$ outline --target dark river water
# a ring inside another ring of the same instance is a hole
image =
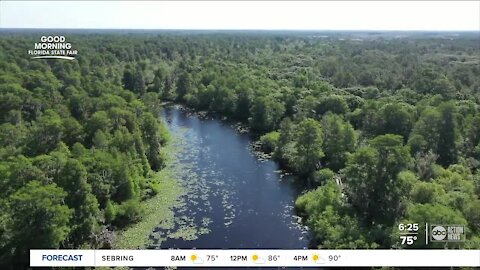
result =
[[[186,192],[182,197],[183,204],[175,209],[175,227],[162,233],[166,239],[156,247],[154,243],[151,248],[220,248],[252,249],[259,248],[286,249],[300,249],[309,247],[310,234],[306,227],[300,224],[294,210],[294,201],[300,191],[300,187],[296,186],[292,176],[282,176],[277,163],[270,160],[259,160],[250,149],[251,138],[246,134],[239,134],[229,123],[216,119],[203,119],[196,115],[189,114],[176,105],[164,109],[162,117],[171,132],[180,139],[182,147],[178,156],[179,162],[183,165],[181,182],[186,188]]]

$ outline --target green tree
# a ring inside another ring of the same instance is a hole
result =
[[[323,168],[325,169],[318,170],[314,172],[312,177],[313,179],[313,183],[316,185],[322,185],[333,179],[335,175],[335,173],[331,170],[327,168]]]
[[[108,200],[106,204],[104,213],[105,221],[108,224],[110,224],[115,220],[116,216],[116,209],[114,205],[112,204],[110,200]]]
[[[87,141],[91,141],[95,135],[96,132],[100,130],[101,131],[105,133],[110,131],[112,125],[108,115],[107,112],[103,111],[96,111],[90,118],[86,124],[85,129],[87,136]]]
[[[140,220],[142,214],[144,209],[143,208],[139,201],[134,199],[131,199],[126,201],[117,207],[116,208],[115,219],[114,223],[118,226],[124,226],[127,224]]]
[[[137,69],[136,73],[135,71],[133,86],[133,91],[138,94],[141,95],[145,94],[146,90],[146,85],[144,76],[142,70],[138,69]]]
[[[162,130],[158,122],[152,114],[145,114],[143,117],[142,127],[143,135],[147,148],[147,156],[151,169],[158,171],[163,167],[164,163],[161,153],[161,143],[165,141],[165,138],[162,138]]]
[[[92,146],[96,148],[102,149],[106,149],[107,148],[109,143],[107,135],[101,130],[97,130],[94,135],[93,139],[92,140]]]
[[[71,146],[77,142],[83,142],[84,133],[82,125],[74,118],[70,117],[66,118],[68,119],[64,119],[63,123],[64,131],[65,134],[63,140],[67,145]]]
[[[281,120],[285,111],[283,104],[269,97],[258,97],[254,99],[254,101],[251,110],[251,114],[250,125],[254,131],[259,132],[271,131],[277,127]]]
[[[409,144],[411,148],[412,153],[424,153],[429,151],[427,150],[432,150],[434,154],[438,154],[437,151],[438,143],[440,134],[439,133],[441,121],[441,116],[439,112],[434,108],[431,107],[424,109],[419,119],[416,123],[409,140]]]
[[[356,144],[357,137],[353,128],[348,122],[344,121],[342,117],[334,114],[327,114],[322,118],[323,138],[324,138],[323,145],[323,150],[325,153],[325,165],[335,171],[337,171],[344,167],[348,154],[354,151]]]
[[[438,155],[438,163],[446,167],[451,164],[455,163],[457,160],[458,152],[457,148],[458,130],[455,112],[455,108],[454,104],[450,102],[440,104],[439,108],[427,108],[423,111],[421,116],[415,125],[412,135],[409,140],[409,144],[413,153],[425,153],[431,150]]]
[[[320,99],[317,106],[316,107],[316,112],[321,115],[330,112],[335,114],[342,115],[346,114],[349,110],[347,103],[344,97],[337,95],[329,95]]]
[[[438,157],[438,155],[434,154],[432,150],[427,151],[429,152],[423,153],[417,153],[415,156],[415,166],[416,172],[420,178],[420,179],[425,180],[430,180],[434,178],[438,169],[439,165],[435,164]]]
[[[56,148],[58,144],[62,139],[64,135],[64,130],[63,122],[58,113],[52,110],[47,110],[34,124],[32,132],[30,132],[30,136],[28,146],[28,154],[33,155],[44,154],[49,152]]]
[[[465,137],[465,150],[468,156],[472,156],[478,158],[476,159],[480,159],[480,151],[475,151],[477,150],[476,149],[480,150],[480,114],[473,117],[468,118],[466,122]]]
[[[395,134],[402,135],[406,141],[413,127],[414,120],[414,116],[412,111],[406,104],[396,103],[390,103],[385,105],[381,108],[380,113],[382,116],[383,123],[382,134]]]
[[[319,167],[319,163],[324,154],[322,150],[323,135],[320,123],[310,118],[308,118],[299,123],[297,132],[296,141],[296,152],[297,156],[295,158],[296,162],[295,163],[297,172],[301,175],[306,176],[310,175]]]
[[[280,133],[276,131],[272,131],[260,137],[260,141],[262,145],[262,150],[267,153],[270,153],[274,151],[278,143],[279,137],[280,137]]]
[[[298,197],[295,203],[296,208],[302,216],[306,216],[307,220],[306,222],[312,230],[319,248],[344,248],[348,249],[377,247],[375,244],[370,244],[368,240],[355,217],[349,214],[349,206],[345,204],[341,194],[340,188],[336,185],[334,181],[330,180],[325,185],[318,188]]]
[[[447,77],[431,66],[425,66],[415,76],[413,85],[415,90],[421,93],[428,94],[437,94],[441,95],[445,99],[450,99],[455,97],[455,89]]]
[[[316,113],[315,109],[317,108],[318,104],[318,99],[311,95],[309,95],[298,101],[298,103],[296,107],[296,111],[295,118],[301,120],[307,118],[314,118],[316,117]]]
[[[251,106],[253,97],[253,92],[251,89],[247,88],[241,88],[236,91],[236,96],[237,100],[234,114],[235,118],[240,120],[242,121],[246,121],[250,116],[250,110],[249,110]]]
[[[164,64],[163,65],[161,64],[155,72],[154,76],[153,85],[153,91],[159,93],[161,97],[165,90],[165,87],[166,81],[169,75],[168,67]]]
[[[124,88],[133,92],[141,95],[145,93],[146,92],[146,88],[144,76],[142,71],[141,68],[138,68],[134,69],[127,65],[127,66],[124,71],[123,76],[122,82]]]
[[[224,86],[216,86],[215,89],[213,96],[213,99],[210,104],[210,110],[219,113],[221,113],[226,116],[231,116],[235,112],[236,102],[236,97],[233,91]]]
[[[135,78],[134,73],[130,68],[126,68],[124,71],[122,80],[124,88],[131,91],[134,91],[135,85]]]
[[[74,209],[74,213],[71,225],[72,230],[69,237],[73,247],[77,247],[91,237],[97,226],[97,219],[99,212],[97,199],[93,196],[90,184],[87,181],[87,173],[85,167],[78,161],[70,158],[66,163],[59,174],[55,182],[66,191],[68,195],[65,199],[65,201],[69,208]]]
[[[7,246],[3,247],[7,254],[13,254],[13,268],[23,268],[28,261],[28,253],[30,248],[45,249],[54,249],[59,248],[66,238],[70,231],[69,221],[73,211],[65,205],[64,201],[68,194],[54,184],[45,185],[35,180],[30,182],[12,195],[9,199],[8,211],[11,217],[11,222],[8,227],[11,237]]]
[[[287,117],[282,120],[280,124],[280,134],[278,140],[277,146],[275,150],[274,157],[280,161],[284,165],[290,168],[293,168],[294,158],[296,155],[295,150],[296,152],[294,138],[295,136],[294,131],[295,127],[291,120]]]
[[[371,146],[358,149],[348,160],[347,165],[344,172],[346,180],[348,193],[353,205],[369,226],[378,223],[392,225],[401,210],[402,199],[408,192],[408,184],[405,177],[400,177],[399,173],[409,168],[411,164],[411,158],[407,147],[403,146],[403,140],[401,136],[388,134],[379,136],[370,141]]]
[[[185,95],[189,94],[192,90],[193,86],[193,83],[191,75],[185,71],[181,72],[178,78],[176,86],[176,91],[178,100],[184,100]]]
[[[441,122],[439,132],[439,139],[437,148],[438,160],[439,164],[444,166],[448,166],[457,162],[457,149],[456,145],[458,136],[457,134],[458,132],[457,125],[455,117],[455,107],[454,103],[450,102],[448,103],[444,103],[440,105],[439,110],[441,117]]]
[[[440,184],[434,183],[424,182],[418,181],[413,185],[411,192],[411,198],[412,202],[417,203],[423,204],[432,203],[432,204],[436,203],[440,203],[446,194],[444,189]]]

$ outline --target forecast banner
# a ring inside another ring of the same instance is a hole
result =
[[[264,250],[219,250],[205,249],[201,250],[191,249],[187,250],[170,249],[166,250],[30,250],[30,267],[98,267],[102,266],[109,267],[117,266],[140,267],[267,267],[308,267],[331,266],[364,267],[377,266],[418,267],[480,267],[480,250]]]

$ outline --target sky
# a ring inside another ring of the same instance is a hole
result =
[[[294,1],[10,1],[0,0],[0,28],[89,28],[112,29],[273,29],[296,30],[455,30],[480,31],[480,1],[320,1],[308,1],[304,2]]]

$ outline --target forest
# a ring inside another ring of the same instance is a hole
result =
[[[156,195],[159,185],[154,175],[163,168],[165,160],[164,146],[169,140],[169,133],[157,116],[164,102],[179,103],[198,111],[205,111],[248,126],[253,138],[260,141],[264,152],[268,153],[287,170],[294,173],[306,190],[295,202],[296,209],[313,232],[315,245],[320,248],[406,248],[398,243],[398,223],[419,223],[421,232],[425,223],[460,224],[466,227],[467,242],[431,244],[427,248],[480,248],[480,38],[478,33],[281,32],[213,31],[62,32],[79,52],[74,61],[30,59],[27,52],[43,33],[2,31],[0,35],[0,259],[0,265],[24,265],[30,248],[109,248],[108,233],[142,219],[142,201]],[[425,241],[418,241],[410,248],[425,248]]]

